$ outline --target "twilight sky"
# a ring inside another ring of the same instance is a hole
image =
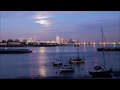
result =
[[[118,42],[119,40],[120,21],[120,12],[118,11],[0,11],[0,40],[14,39],[25,38],[34,38],[35,35],[36,37],[36,39],[39,40],[51,40],[49,39],[55,40],[56,36],[58,36],[62,37],[67,40],[71,39],[69,38],[73,39],[73,36],[75,36],[74,39],[77,39],[82,42],[89,42],[87,41],[94,42],[101,42],[101,28],[102,26],[105,37],[105,40],[109,42],[113,42],[114,41]]]

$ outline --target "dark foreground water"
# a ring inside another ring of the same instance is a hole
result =
[[[56,59],[60,59],[61,53],[62,51],[62,59],[64,63],[68,63],[68,61],[70,57],[73,58],[78,56],[77,51],[78,51],[77,47],[71,46],[65,46],[47,47],[19,47],[22,48],[27,48],[33,51],[32,53],[20,54],[0,54],[0,79],[11,79],[21,77],[34,77],[38,76],[47,77],[84,77],[84,76],[88,77],[90,76],[88,72],[91,69],[93,69],[94,65],[97,65],[97,63],[102,64],[103,64],[103,55],[102,51],[97,51],[97,48],[102,46],[98,45],[90,45],[84,46],[80,46],[79,51],[81,52],[78,54],[86,60],[84,64],[72,64],[73,67],[75,67],[75,72],[61,73],[59,70],[60,66],[53,66],[52,63]],[[106,68],[107,67],[113,67],[111,68],[115,71],[119,71],[120,69],[120,51],[105,51]],[[116,47],[118,46],[112,45],[110,46],[112,47]],[[96,62],[96,63],[91,62],[93,61]]]

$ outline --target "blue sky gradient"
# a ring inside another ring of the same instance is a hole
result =
[[[0,16],[1,36],[1,40],[5,39],[5,40],[9,39],[28,38],[32,37],[37,36],[36,39],[39,40],[51,40],[49,39],[55,40],[56,36],[58,36],[62,37],[67,40],[70,40],[68,39],[73,38],[74,35],[76,35],[75,39],[79,39],[79,41],[84,42],[89,42],[87,41],[94,42],[101,42],[101,32],[100,30],[102,26],[104,33],[106,41],[110,42],[114,42],[114,41],[118,42],[119,40],[120,21],[120,12],[118,11],[0,11]]]

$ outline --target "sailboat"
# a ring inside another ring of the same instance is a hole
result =
[[[60,72],[74,72],[75,70],[74,66],[73,68],[69,63],[61,62],[63,63],[61,67],[59,69]]]
[[[80,58],[79,55],[79,45],[76,45],[78,48],[78,57],[76,58],[72,58],[74,59],[70,58],[69,63],[84,63],[85,61],[85,59],[84,58]],[[78,40],[77,39],[77,44],[78,44]]]
[[[93,76],[94,77],[111,77],[112,69],[113,68],[108,68],[108,70],[105,66],[105,60],[104,53],[104,49],[103,50],[103,57],[104,63],[102,68],[102,65],[95,66],[93,70],[89,70],[89,74]],[[104,48],[103,44],[103,31],[101,27],[102,39],[102,44],[103,48]]]
[[[64,66],[59,69],[61,72],[74,72],[75,70],[75,68],[69,65],[66,66],[62,65]]]
[[[53,65],[54,66],[58,66],[62,65],[62,51],[61,54],[61,58],[60,59],[56,59],[53,63],[52,61]]]

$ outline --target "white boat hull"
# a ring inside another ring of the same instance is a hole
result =
[[[62,62],[59,60],[57,60],[53,62],[53,66],[57,66],[62,65]]]
[[[60,68],[59,70],[62,72],[74,72],[75,70],[75,68]]]

